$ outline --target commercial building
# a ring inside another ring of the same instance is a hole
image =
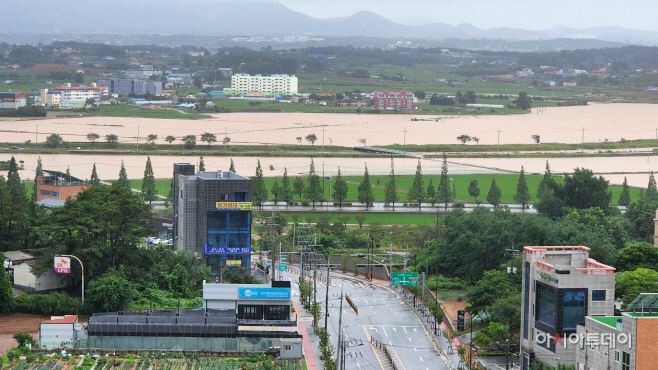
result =
[[[139,95],[143,95],[148,92],[159,97],[162,93],[162,82],[160,81],[143,80],[126,78],[127,79],[115,79],[98,81],[98,86],[105,86],[109,88],[109,93],[111,94],[128,95],[132,93]]]
[[[658,351],[656,351],[656,342],[658,338],[658,308],[658,293],[641,293],[627,307],[628,312],[624,312],[621,316],[601,317],[587,317],[583,325],[579,325],[577,334],[581,340],[578,346],[576,369],[638,370],[643,369],[658,369]]]
[[[57,87],[54,90],[59,92],[60,95],[59,100],[59,107],[64,109],[71,108],[81,108],[86,103],[87,99],[93,99],[97,104],[100,100],[101,95],[108,93],[108,87],[99,86],[95,86],[95,84],[91,86],[84,85],[72,86],[69,84]],[[46,93],[48,96],[48,89],[44,89]]]
[[[259,74],[253,76],[248,74],[234,74],[231,78],[231,87],[224,89],[225,94],[229,95],[258,93],[262,93],[276,95],[296,95],[298,91],[298,79],[295,75],[290,76],[285,74],[274,74],[270,76],[263,76]]]
[[[375,91],[373,97],[374,109],[383,110],[411,110],[415,107],[413,105],[414,95],[413,93],[404,91],[399,92],[379,91]]]
[[[251,180],[231,172],[219,170],[212,172],[195,172],[195,166],[189,163],[175,163],[173,176],[175,195],[173,205],[174,225],[173,232],[175,248],[202,255],[204,263],[211,267],[211,276],[216,277],[220,275],[223,267],[240,266],[247,268],[251,267]]]
[[[161,75],[163,71],[155,70],[153,69],[153,65],[140,65],[136,66],[131,66],[129,70],[124,71],[125,76],[126,78],[143,79],[147,79],[154,75]]]
[[[20,93],[0,92],[0,109],[15,109],[26,106],[27,98],[27,93]]]
[[[236,312],[238,320],[290,321],[291,303],[290,281],[273,281],[272,286],[265,284],[252,284],[248,285],[228,284],[216,284],[203,282],[203,297],[204,307],[211,309],[228,309]]]
[[[582,246],[536,246],[524,248],[523,259],[521,327],[521,344],[522,370],[528,370],[531,362],[538,362],[556,367],[558,363],[571,365],[576,363],[577,352],[575,346],[561,346],[556,338],[566,338],[576,333],[578,324],[584,322],[586,316],[613,316],[614,310],[615,268],[600,263],[589,257],[589,248]]]
[[[54,270],[50,269],[39,275],[35,275],[31,269],[36,263],[35,257],[22,251],[8,251],[4,253],[6,259],[5,264],[10,280],[16,288],[29,289],[38,292],[45,292],[57,290],[66,287],[68,284],[57,275]]]
[[[41,101],[42,105],[47,106],[59,107],[61,100],[61,95],[62,91],[53,89],[44,88],[40,90],[41,97]]]
[[[37,201],[41,201],[45,199],[56,199],[65,200],[69,197],[76,197],[77,194],[89,186],[86,181],[80,179],[60,171],[43,170],[45,176],[37,177]]]

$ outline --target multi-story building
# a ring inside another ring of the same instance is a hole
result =
[[[51,106],[58,107],[61,100],[61,91],[59,90],[45,88],[40,90],[41,97],[41,101],[42,105],[47,106]]]
[[[298,78],[293,75],[291,76],[284,74],[274,74],[270,76],[263,76],[259,74],[252,76],[248,74],[234,74],[231,78],[231,87],[223,89],[227,95],[231,95],[255,93],[262,93],[274,95],[296,95],[298,91]]]
[[[576,346],[563,346],[557,338],[564,339],[577,332],[577,325],[585,321],[585,316],[613,316],[614,310],[615,268],[600,263],[589,257],[589,248],[582,246],[534,246],[524,248],[523,263],[521,327],[521,344],[522,370],[528,370],[530,362],[538,362],[556,367],[558,363],[571,365],[576,363]]]
[[[103,86],[91,86],[83,85],[75,86],[65,85],[60,87],[56,87],[54,90],[59,92],[59,104],[61,108],[72,107],[77,107],[77,105],[84,105],[87,99],[94,99],[95,102],[99,102],[101,95],[108,93],[108,88]],[[48,89],[44,89],[47,96],[48,94]]]
[[[143,79],[147,79],[153,75],[158,75],[162,74],[162,71],[156,70],[153,69],[153,65],[139,65],[137,66],[133,66],[129,69],[124,71],[125,76],[126,78]]]
[[[247,268],[251,268],[251,180],[231,172],[219,170],[215,172],[195,172],[195,166],[188,163],[174,163],[174,195],[173,207],[174,221],[173,236],[175,248],[203,255],[203,262],[211,267],[211,275],[215,277],[220,275],[224,267],[240,266]]]
[[[89,186],[85,181],[59,171],[43,170],[44,175],[36,178],[37,184],[37,202],[41,201],[45,199],[54,199],[65,200],[69,197],[75,198],[77,194]]]
[[[0,92],[0,109],[15,109],[26,106],[27,98],[27,93],[20,93]]]
[[[413,105],[414,95],[413,93],[404,91],[398,92],[380,91],[376,91],[373,95],[374,109],[383,110],[411,110],[415,107]]]
[[[98,82],[98,86],[104,86],[109,88],[109,93],[113,94],[126,95],[133,93],[137,95],[145,95],[147,92],[157,96],[162,95],[162,81],[156,81],[133,79],[127,79],[120,79],[102,80]]]
[[[658,313],[655,312],[658,307],[658,293],[641,293],[627,308],[628,312],[623,312],[621,316],[586,317],[584,324],[578,325],[577,334],[567,345],[578,346],[575,369],[639,370],[650,369],[658,369],[658,351],[656,351],[656,340],[658,340]],[[577,344],[573,344],[576,340],[580,340]]]

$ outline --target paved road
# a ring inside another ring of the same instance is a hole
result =
[[[383,357],[378,358],[369,341],[369,336],[387,345],[393,356],[398,356],[404,370],[449,369],[436,351],[418,319],[394,293],[378,285],[352,279],[336,274],[332,274],[329,289],[329,315],[328,324],[332,341],[336,348],[337,340],[341,286],[345,295],[349,295],[359,310],[358,316],[343,299],[343,338],[350,345],[345,352],[349,354],[346,360],[346,369],[351,370],[371,369],[380,370]],[[298,275],[284,274],[284,278],[293,282],[293,298],[299,300]],[[325,304],[326,284],[317,282],[317,300]],[[317,360],[320,353],[317,349],[317,337],[311,336]],[[300,317],[301,321],[309,320],[308,317]]]

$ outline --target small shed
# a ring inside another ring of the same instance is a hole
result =
[[[82,325],[78,323],[78,315],[66,315],[64,316],[52,316],[50,320],[40,323],[39,328],[39,349],[53,350],[60,349],[65,349],[69,347],[74,340],[78,339],[78,334],[82,329]]]
[[[52,268],[37,276],[32,271],[31,267],[35,265],[35,257],[22,251],[5,252],[5,258],[12,262],[13,274],[9,274],[13,278],[12,282],[16,288],[31,289],[37,292],[44,292],[51,291],[63,288],[68,285],[64,280],[60,280],[60,276]]]
[[[281,348],[280,349],[280,357],[282,360],[291,359],[302,359],[302,338],[281,338],[280,341]]]

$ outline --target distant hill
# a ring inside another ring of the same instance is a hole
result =
[[[318,19],[296,12],[276,2],[236,0],[221,2],[212,2],[196,0],[183,1],[163,0],[156,2],[149,1],[115,0],[111,2],[96,0],[69,0],[64,8],[60,3],[44,0],[29,0],[29,6],[20,1],[8,1],[2,5],[0,16],[0,32],[23,33],[59,32],[60,34],[73,32],[80,33],[145,33],[190,34],[228,36],[307,34],[338,37],[359,36],[394,37],[416,37],[472,39],[531,40],[565,38],[591,38],[623,43],[658,44],[658,32],[629,29],[618,27],[603,27],[576,29],[562,26],[544,30],[526,30],[502,27],[485,30],[468,24],[452,25],[441,23],[413,26],[398,24],[369,11],[360,11],[348,17]]]

